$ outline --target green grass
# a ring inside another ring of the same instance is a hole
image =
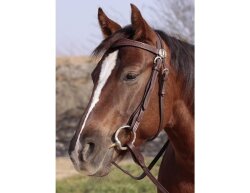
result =
[[[101,178],[96,178],[78,175],[61,180],[57,180],[56,187],[56,193],[129,193],[149,193],[156,192],[156,188],[146,176],[143,180],[139,181],[134,180],[119,170],[114,168],[108,176]],[[132,162],[121,165],[134,174],[139,174],[141,170]],[[153,169],[152,172],[156,177],[157,175],[160,161]]]

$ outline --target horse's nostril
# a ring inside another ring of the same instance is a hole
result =
[[[88,143],[86,143],[83,148],[82,155],[83,160],[85,161],[89,160],[92,156],[91,156],[94,151],[95,145],[94,143],[90,142]]]

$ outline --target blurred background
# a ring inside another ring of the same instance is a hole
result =
[[[153,0],[149,1],[137,0],[125,0],[121,1],[113,0],[106,1],[96,0],[87,1],[79,0],[57,0],[56,3],[56,158],[56,165],[57,169],[56,173],[57,181],[56,192],[88,193],[101,192],[151,192],[155,191],[155,187],[146,179],[141,182],[136,182],[130,179],[119,171],[115,170],[106,178],[101,180],[97,178],[98,184],[96,184],[96,179],[92,179],[80,176],[75,172],[67,156],[67,151],[70,140],[75,130],[87,104],[92,90],[92,82],[90,78],[90,74],[97,63],[90,57],[91,52],[102,40],[102,34],[98,24],[97,15],[98,7],[102,7],[107,16],[118,23],[122,26],[130,24],[130,3],[135,4],[140,10],[143,16],[151,27],[162,30],[171,35],[188,42],[194,44],[194,4],[193,0]],[[161,133],[158,138],[142,147],[142,150],[149,159],[156,154],[166,139],[165,133]],[[130,161],[126,161],[122,164],[136,173],[138,173],[138,169]],[[159,163],[154,171],[156,175]]]

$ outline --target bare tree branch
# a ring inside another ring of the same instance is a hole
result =
[[[194,43],[194,4],[193,0],[155,0],[157,2],[153,5],[155,6],[150,6],[148,7],[150,15],[154,16],[156,17],[151,17],[153,21],[154,27],[176,36],[180,36],[185,39],[190,43]]]

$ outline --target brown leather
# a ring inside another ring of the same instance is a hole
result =
[[[152,174],[145,164],[143,155],[141,154],[140,150],[133,145],[134,144],[128,143],[130,144],[127,144],[128,149],[130,152],[134,160],[142,169],[149,178],[156,186],[162,193],[169,193],[160,183]]]
[[[149,171],[152,169],[162,155],[165,151],[167,146],[168,146],[169,142],[169,140],[167,140],[163,147],[162,147],[158,153],[151,162],[148,167],[147,167]],[[117,163],[113,162],[111,163],[128,175],[132,178],[136,180],[140,180],[144,178],[146,175],[146,173],[144,172],[140,175],[139,176],[135,176],[131,174],[127,171],[120,167]]]
[[[150,45],[146,44],[142,42],[137,41],[124,38],[117,41],[113,46],[112,44],[112,48],[119,48],[124,46],[128,46],[140,48],[148,51],[152,53],[157,55],[159,51],[158,49]]]
[[[131,131],[136,132],[142,119],[144,113],[147,108],[154,88],[157,81],[157,78],[160,72],[159,100],[160,120],[159,127],[155,135],[150,140],[154,139],[159,133],[163,129],[164,117],[164,97],[166,93],[166,82],[168,74],[168,64],[166,64],[165,59],[160,57],[159,49],[163,49],[163,41],[157,33],[158,38],[157,43],[157,47],[154,47],[148,44],[147,44],[133,40],[127,39],[122,39],[117,41],[111,48],[117,49],[121,47],[127,46],[139,48],[150,52],[156,55],[159,59],[153,58],[153,61],[156,60],[156,63],[153,64],[152,72],[146,86],[143,98],[139,105],[134,112],[130,118],[129,124]],[[160,191],[164,193],[169,193],[159,182],[151,173],[150,171],[160,157],[166,149],[169,142],[167,141],[164,145],[160,151],[150,164],[148,168],[145,164],[144,158],[140,151],[130,142],[126,145],[134,160],[142,169],[144,172],[140,176],[136,177],[131,174],[127,171],[123,169],[117,164],[114,161],[113,164],[119,169],[133,178],[137,180],[144,178],[146,174],[151,181],[155,184]]]

